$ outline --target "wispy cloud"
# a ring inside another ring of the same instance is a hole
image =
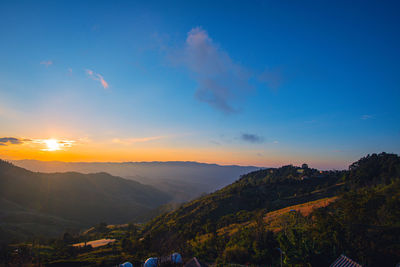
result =
[[[215,43],[205,30],[197,26],[189,31],[183,48],[177,52],[173,53],[170,57],[171,61],[187,68],[196,81],[198,86],[195,96],[198,100],[207,104],[216,109],[225,113],[233,113],[238,111],[238,105],[243,98],[243,93],[249,91],[252,87],[249,82],[252,74],[239,64],[234,62],[228,54]]]
[[[197,89],[195,93],[195,98],[226,114],[236,113],[240,111],[242,104],[245,100],[247,95],[255,89],[254,84],[263,84],[270,88],[275,90],[281,85],[283,78],[281,70],[277,69],[268,68],[262,73],[249,69],[234,61],[229,54],[220,47],[209,35],[207,31],[200,27],[194,27],[188,33],[183,46],[178,49],[171,48],[166,44],[164,39],[156,35],[155,39],[161,52],[166,52],[170,61],[175,65],[182,66],[186,68],[197,83]]]
[[[244,141],[252,143],[262,143],[264,140],[265,139],[261,136],[259,136],[255,134],[254,134],[245,133],[241,135],[241,139]]]
[[[39,144],[43,146],[42,147],[40,150],[45,151],[49,151],[64,150],[73,146],[76,142],[75,140],[59,139],[55,139],[49,138],[51,139],[32,139],[31,142],[35,144]]]
[[[361,118],[363,120],[367,120],[373,118],[373,116],[371,115],[364,114],[366,115],[362,115]]]
[[[114,143],[129,145],[136,143],[140,143],[152,141],[158,140],[166,137],[164,136],[153,136],[151,137],[133,138],[122,138],[124,139],[115,138],[111,141]]]
[[[212,144],[219,146],[221,145],[221,143],[217,141],[213,140],[208,141]]]
[[[12,145],[16,145],[23,144],[23,143],[31,141],[30,139],[21,138],[13,137],[4,137],[0,138],[0,145],[3,146]]]
[[[45,61],[41,61],[40,63],[41,65],[45,65],[47,67],[51,66],[53,63],[53,61],[52,60],[49,60]]]
[[[0,139],[0,146],[18,145],[27,144],[31,146],[36,147],[39,145],[38,149],[45,151],[64,150],[64,149],[72,147],[77,141],[73,140],[63,139],[52,139],[54,138],[46,139],[25,138],[11,137],[3,137],[1,138]]]
[[[89,69],[87,69],[85,70],[87,75],[92,79],[100,82],[104,89],[106,89],[110,86],[109,85],[104,79],[103,76]]]

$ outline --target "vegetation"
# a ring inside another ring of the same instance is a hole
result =
[[[68,229],[72,230],[90,226],[102,221],[110,223],[123,223],[131,221],[141,221],[143,215],[150,212],[160,205],[168,202],[172,197],[152,187],[118,177],[112,176],[106,173],[84,174],[71,172],[65,173],[42,173],[32,172],[0,160],[0,243],[21,241],[40,236],[56,236]]]
[[[33,171],[46,172],[70,172],[91,173],[106,172],[112,175],[140,182],[140,183],[150,185],[168,194],[173,197],[173,201],[179,203],[192,200],[204,193],[210,193],[234,181],[241,175],[259,169],[258,167],[246,166],[226,166],[193,162],[126,162],[119,163],[117,162],[67,162],[51,161],[25,160],[12,161],[16,165]]]
[[[282,251],[282,260],[286,266],[328,266],[342,253],[365,266],[394,266],[400,259],[400,189],[400,158],[396,155],[383,153],[370,155],[361,159],[350,166],[348,171],[320,172],[305,165],[301,168],[292,166],[256,171],[243,176],[236,182],[222,189],[183,205],[175,210],[164,214],[143,225],[134,224],[117,226],[97,225],[90,230],[79,235],[66,234],[57,239],[43,241],[39,246],[37,242],[4,247],[1,254],[3,262],[11,261],[40,262],[48,264],[109,265],[120,263],[127,260],[137,263],[150,256],[168,255],[178,250],[185,258],[196,256],[204,261],[223,266],[230,264],[246,264],[256,266],[279,265]],[[89,247],[75,248],[72,244],[104,238],[114,239],[118,241],[96,249]]]

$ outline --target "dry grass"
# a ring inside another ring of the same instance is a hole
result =
[[[108,245],[106,244],[112,243],[116,241],[116,239],[100,239],[98,240],[97,240],[86,242],[86,245],[89,246],[89,245],[93,247],[93,248],[97,248],[98,247]],[[80,243],[74,244],[72,245],[75,247],[81,247],[85,246],[85,242]]]
[[[305,203],[297,205],[291,206],[278,210],[270,212],[269,212],[264,216],[264,220],[267,224],[268,223],[274,220],[275,218],[280,216],[291,211],[295,211],[300,212],[303,216],[307,216],[315,209],[316,209],[327,206],[331,203],[335,201],[338,197],[332,197],[330,198],[325,198]]]
[[[128,227],[128,224],[117,224],[115,225],[108,225],[106,226],[107,228],[112,230],[120,228],[124,228]],[[85,235],[90,233],[94,231],[95,229],[95,227],[92,227],[88,229],[81,234],[84,235]]]
[[[303,216],[307,216],[315,209],[327,206],[331,203],[335,201],[338,197],[332,197],[330,198],[325,198],[309,202],[302,204],[291,206],[281,209],[275,211],[269,212],[265,214],[264,219],[267,229],[276,232],[280,230],[280,220],[283,215],[288,213],[292,211],[300,212]],[[226,234],[230,236],[237,232],[241,227],[245,227],[254,226],[255,222],[253,221],[243,223],[239,224],[232,224],[228,226],[218,229],[217,231],[219,235],[226,235]],[[204,237],[205,239],[208,237]]]

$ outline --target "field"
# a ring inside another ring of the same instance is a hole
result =
[[[281,228],[278,226],[282,223],[281,221],[282,217],[290,212],[298,212],[305,216],[309,215],[313,210],[319,208],[327,206],[331,203],[335,201],[338,197],[331,197],[329,198],[325,198],[305,203],[291,206],[285,208],[270,212],[266,213],[263,219],[266,224],[266,228],[275,232],[279,231]],[[232,224],[228,226],[221,228],[217,231],[219,235],[224,235],[226,234],[230,236],[239,230],[240,227],[244,227],[253,226],[255,222],[247,222],[239,224]]]
[[[89,246],[89,245],[95,248],[107,245],[107,244],[112,243],[116,241],[116,239],[101,239],[97,240],[86,242],[86,245]],[[83,242],[79,243],[73,244],[74,247],[81,247],[85,246],[85,242]]]

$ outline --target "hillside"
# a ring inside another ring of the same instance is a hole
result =
[[[254,264],[277,264],[280,258],[275,248],[280,247],[285,253],[285,264],[323,266],[330,265],[342,252],[368,267],[387,262],[384,266],[392,266],[400,257],[400,242],[397,237],[400,233],[400,214],[397,209],[400,204],[400,157],[393,154],[382,153],[369,155],[352,164],[347,171],[321,172],[313,169],[290,166],[253,172],[246,175],[234,183],[218,191],[188,203],[175,211],[159,216],[147,224],[142,233],[143,243],[148,250],[162,255],[177,250],[196,256],[211,262],[244,264],[250,262]]]
[[[205,233],[213,229],[223,227],[233,223],[239,223],[253,218],[258,210],[271,211],[289,206],[336,195],[342,186],[339,182],[345,172],[334,171],[321,172],[315,169],[297,167],[289,165],[279,168],[273,168],[252,172],[243,176],[232,184],[218,191],[185,204],[177,210],[158,217],[149,223],[145,229],[153,240],[157,240],[154,244],[156,250],[170,247],[166,244],[182,243],[182,239],[190,239],[199,234]],[[157,244],[165,244],[158,249]]]
[[[283,250],[282,259],[286,266],[329,266],[339,255],[344,254],[364,266],[395,266],[400,258],[400,214],[398,208],[400,204],[400,156],[382,153],[369,155],[352,164],[347,171],[330,171],[322,172],[304,166],[300,167],[290,166],[256,171],[243,176],[234,183],[220,190],[187,203],[170,212],[161,215],[144,225],[97,225],[80,235],[65,235],[60,239],[47,241],[38,246],[47,250],[30,249],[29,244],[18,247],[26,251],[31,251],[37,254],[32,258],[19,254],[15,257],[11,256],[13,247],[9,247],[4,261],[16,259],[25,262],[35,262],[39,259],[49,265],[56,264],[103,266],[115,265],[128,260],[138,266],[143,260],[151,256],[165,256],[176,251],[180,252],[185,260],[195,256],[205,262],[214,263],[218,266],[234,266],[238,264],[254,266],[276,266],[280,264],[281,256],[277,248]],[[95,244],[114,241],[97,248],[72,246],[92,240]]]
[[[62,173],[44,173],[32,172],[16,166],[4,161],[0,161],[0,226],[1,240],[5,237],[17,237],[35,235],[58,235],[67,228],[77,229],[102,222],[113,223],[120,223],[132,221],[140,221],[143,215],[151,211],[160,205],[164,204],[171,200],[170,196],[150,186],[104,173],[84,174],[74,172]]]
[[[33,171],[46,172],[70,172],[91,173],[106,172],[112,175],[118,176],[152,186],[169,194],[174,197],[174,202],[181,202],[191,200],[199,196],[204,193],[209,193],[221,188],[235,181],[239,176],[258,169],[258,167],[246,166],[226,166],[193,162],[124,162],[120,163],[116,162],[71,162],[49,161],[27,160],[18,160],[12,162],[16,165]]]
[[[329,205],[333,202],[337,200],[337,196],[334,197],[324,198],[313,201],[308,202],[287,207],[269,212],[266,212],[263,218],[264,222],[266,225],[266,229],[271,231],[278,232],[282,229],[282,223],[283,217],[292,212],[298,212],[303,216],[307,216],[311,214],[315,210]],[[218,235],[226,235],[231,236],[237,232],[244,227],[255,227],[255,221],[250,220],[242,223],[234,223],[224,227],[217,229]],[[199,239],[202,239],[201,235]]]

